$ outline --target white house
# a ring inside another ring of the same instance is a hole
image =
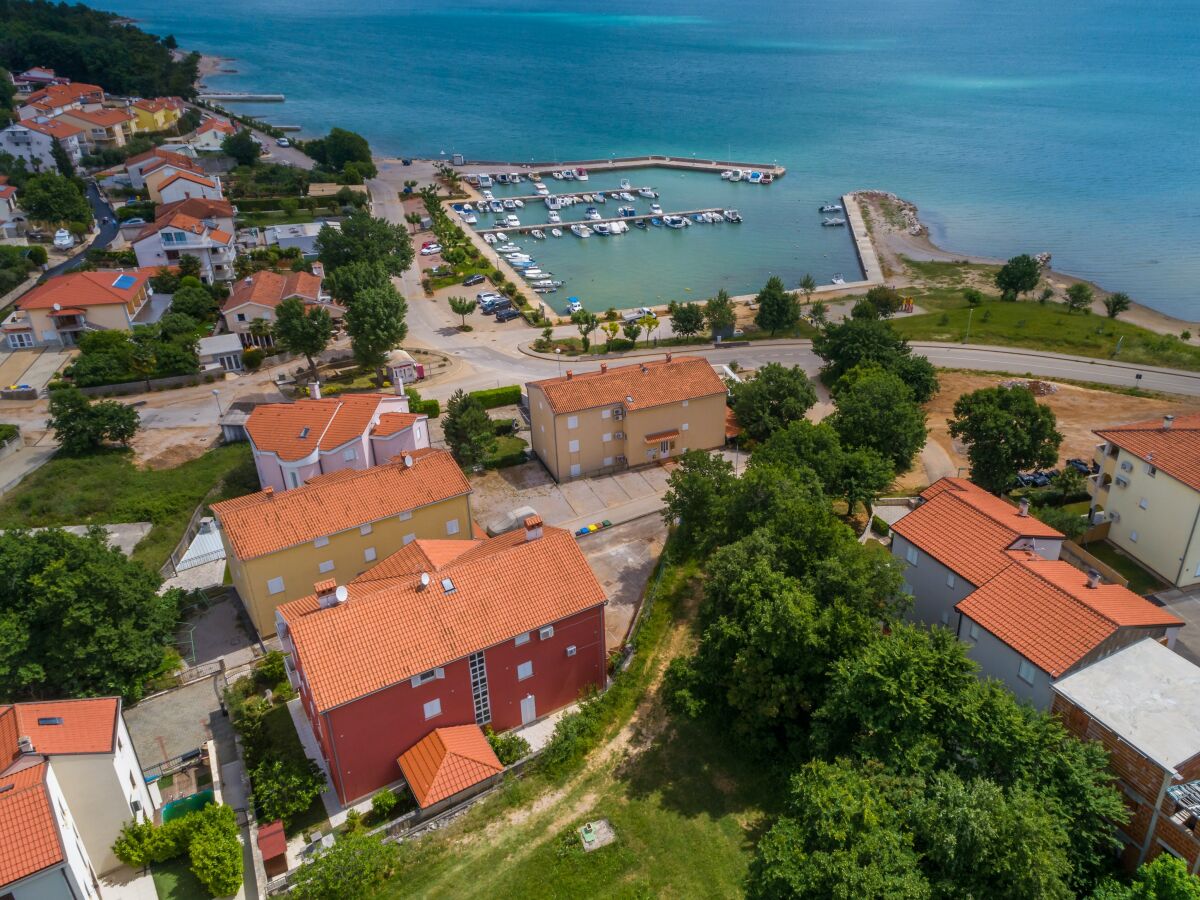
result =
[[[196,151],[209,152],[220,152],[225,138],[237,133],[237,127],[227,120],[215,117],[207,117],[196,130],[189,141],[190,146]]]
[[[226,231],[210,219],[200,219],[181,211],[176,203],[171,205],[177,207],[141,230],[130,242],[137,258],[139,267],[149,268],[173,265],[184,255],[199,259],[201,280],[210,284],[216,281],[228,281],[234,278],[234,263],[237,253],[232,230]],[[202,203],[210,201],[181,201],[185,203]]]
[[[242,356],[243,350],[240,338],[235,334],[222,334],[201,338],[198,342],[197,350],[201,369],[206,372],[217,372],[221,371],[240,372],[243,368]]]
[[[174,167],[169,174],[179,171],[191,171],[203,175],[203,169],[195,162],[188,147],[188,153],[157,147],[126,160],[125,167],[132,187],[140,192],[145,186],[145,176],[166,164]]]
[[[123,717],[120,698],[90,699],[24,703],[0,707],[0,814],[0,897],[13,900],[92,899],[100,896],[99,877],[121,865],[111,848],[124,823],[132,819],[152,819],[159,802],[157,791],[148,787]]]
[[[62,121],[37,118],[14,123],[0,131],[0,151],[26,160],[34,171],[58,171],[52,150],[55,140],[60,144],[73,164],[77,164],[83,156],[82,129]]]
[[[326,226],[340,230],[340,223],[311,222],[268,226],[264,230],[265,243],[269,246],[276,245],[283,249],[298,248],[304,257],[313,257],[317,256],[316,240],[322,228]]]
[[[292,272],[284,273],[262,270],[235,283],[221,310],[228,331],[238,334],[245,345],[270,346],[270,338],[259,338],[250,333],[254,321],[274,322],[277,308],[284,300],[294,297],[301,299],[306,305],[318,305],[327,310],[333,319],[340,320],[345,313],[344,308],[326,299],[321,293],[321,278],[306,272]]]

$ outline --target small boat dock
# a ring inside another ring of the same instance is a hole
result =
[[[653,167],[720,173],[727,170],[737,169],[758,171],[776,178],[782,178],[787,172],[786,167],[775,164],[752,163],[665,155],[648,155],[642,156],[570,161],[515,163],[517,162],[488,161],[470,162],[456,167],[464,174],[491,174],[497,172],[517,172],[525,176],[532,172],[546,174],[566,168],[575,169],[581,168],[591,173]]]
[[[593,220],[566,221],[559,223],[541,223],[511,227],[502,226],[490,228],[477,229],[475,233],[482,235],[492,233],[518,234],[538,230],[546,231],[552,228],[568,229],[573,225],[593,226],[597,224],[610,224],[616,222],[632,223],[639,221],[648,221],[654,218],[678,217],[688,219],[695,215],[711,213],[722,214],[725,210],[719,206],[678,212],[669,212],[612,217]]]
[[[555,194],[543,195],[538,194],[513,196],[505,195],[495,198],[501,201],[507,200],[512,201],[520,200],[524,203],[537,202],[554,199],[560,200],[564,197],[570,197],[581,198],[583,194],[592,194],[599,193],[604,195],[608,201],[615,199],[612,195],[624,191],[633,195],[642,190],[654,190],[648,186],[613,189],[607,188],[600,190],[587,190],[587,182],[572,182],[576,184],[584,185],[578,190]],[[640,198],[635,196],[634,201]]]

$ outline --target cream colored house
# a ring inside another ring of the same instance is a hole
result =
[[[1167,582],[1183,588],[1200,582],[1200,413],[1111,427],[1095,432],[1102,440],[1094,456],[1101,469],[1089,479],[1088,485],[1092,500],[1093,522],[1109,522],[1108,540]]]
[[[698,357],[673,357],[669,352],[663,360],[610,368],[603,362],[598,372],[576,374],[569,369],[565,376],[527,383],[533,449],[557,481],[647,464],[674,457],[688,450],[720,448],[726,439],[726,386],[707,361]]]
[[[257,336],[251,333],[254,322],[260,320],[269,324],[275,321],[277,307],[285,300],[294,297],[301,299],[308,306],[322,306],[336,322],[344,316],[345,309],[321,294],[322,278],[307,272],[278,272],[263,269],[235,283],[221,309],[227,330],[240,336],[245,346],[270,347],[273,342],[270,336]]]
[[[73,347],[84,332],[99,330],[132,330],[136,317],[154,293],[148,281],[155,273],[155,269],[131,269],[68,273],[53,278],[31,290],[18,300],[13,311],[0,326],[8,349],[26,349],[36,347]]]
[[[143,176],[145,187],[151,200],[159,204],[167,204],[191,198],[214,200],[224,200],[220,177],[204,175],[187,168],[178,168],[170,163],[153,169],[144,171]]]
[[[306,484],[283,493],[272,489],[213,505],[234,584],[257,630],[264,638],[276,633],[275,609],[281,604],[311,594],[315,582],[327,579],[347,582],[414,540],[468,540],[473,538],[469,482],[448,452],[418,449],[391,463],[361,470],[345,469],[313,478]]]

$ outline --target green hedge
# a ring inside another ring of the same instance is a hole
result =
[[[876,515],[871,518],[871,530],[877,535],[881,537],[886,537],[890,532],[890,528],[886,521]]]
[[[0,445],[15,437],[19,434],[19,428],[15,425],[7,423],[0,423]]]
[[[112,848],[118,859],[135,869],[154,863],[162,863],[188,853],[191,865],[191,871],[215,898],[236,894],[243,881],[243,859],[236,816],[231,806],[212,804],[187,815],[159,826],[147,821],[126,823]]]
[[[440,414],[440,402],[436,399],[423,400],[417,390],[413,388],[407,388],[405,393],[408,398],[411,412],[418,414],[424,414],[431,418],[437,418]]]
[[[519,404],[521,396],[521,387],[517,385],[480,390],[471,392],[470,396],[480,401],[485,409],[492,409],[502,406]]]
[[[327,209],[338,206],[336,198],[332,196],[324,197],[293,196],[286,196],[247,198],[238,198],[235,203],[240,213],[279,211],[282,209],[281,203],[285,200],[295,202],[298,209],[312,210]]]

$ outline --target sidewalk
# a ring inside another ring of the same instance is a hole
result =
[[[553,526],[574,532],[581,527],[607,520],[614,526],[626,523],[643,517],[661,512],[665,505],[662,497],[657,495],[641,497],[606,509],[598,513],[594,513],[558,522],[548,523]]]

